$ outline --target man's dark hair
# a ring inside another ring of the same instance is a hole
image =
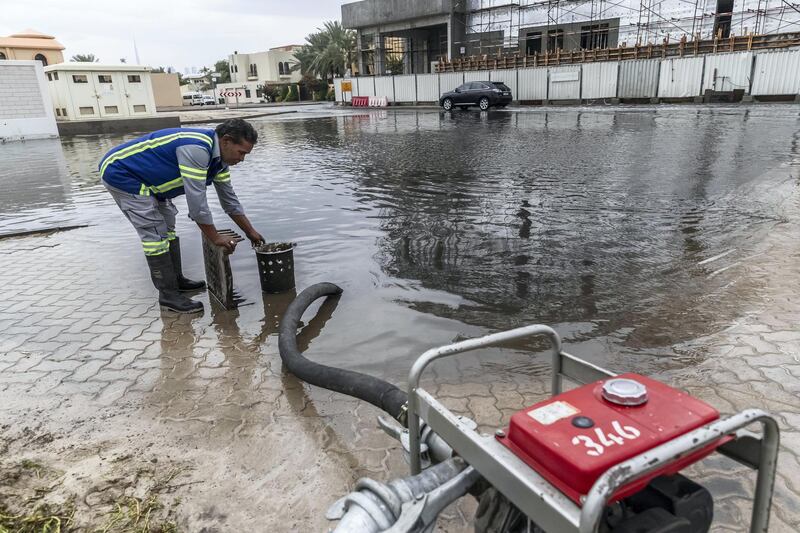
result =
[[[246,141],[252,144],[256,144],[258,139],[258,134],[251,124],[240,118],[229,119],[220,124],[216,128],[216,133],[220,139],[226,135],[230,136],[237,144]]]

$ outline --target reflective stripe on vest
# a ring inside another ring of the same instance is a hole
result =
[[[206,135],[195,132],[181,132],[169,135],[136,143],[124,149],[114,153],[103,162],[100,171],[102,177],[107,167],[114,162],[121,160],[146,150],[165,145],[175,140],[183,138],[190,138],[200,140],[206,143],[213,148],[213,139]]]

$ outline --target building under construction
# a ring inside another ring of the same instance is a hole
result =
[[[490,55],[533,55],[560,50],[591,50],[643,44],[730,37],[731,35],[774,34],[800,31],[800,5],[787,0],[463,0],[363,0],[342,5],[343,25],[357,30],[359,71],[362,75],[423,73],[434,72],[436,62],[460,57]]]

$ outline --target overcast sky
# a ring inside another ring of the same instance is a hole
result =
[[[236,49],[239,53],[261,51],[272,47],[290,44],[303,44],[305,36],[328,20],[341,20],[340,5],[352,0],[80,0],[0,0],[0,36],[7,36],[29,28],[54,36],[65,46],[64,56],[67,62],[72,55],[93,53],[104,63],[118,63],[121,58],[126,58],[128,63],[135,63],[134,37],[141,63],[153,66],[171,66],[183,73],[185,68],[211,66],[217,60],[225,58]]]

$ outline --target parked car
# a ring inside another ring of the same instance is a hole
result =
[[[217,105],[217,103],[214,98],[213,96],[207,95],[203,95],[201,105],[205,106],[206,105]]]
[[[448,111],[457,106],[468,107],[474,105],[478,106],[483,112],[493,106],[500,107],[504,107],[512,101],[513,97],[510,88],[501,82],[480,81],[466,82],[453,91],[445,93],[441,96],[439,102],[442,108]]]
[[[182,96],[183,101],[183,105],[187,105],[191,106],[198,105],[203,105],[203,95],[196,93],[187,93]]]

